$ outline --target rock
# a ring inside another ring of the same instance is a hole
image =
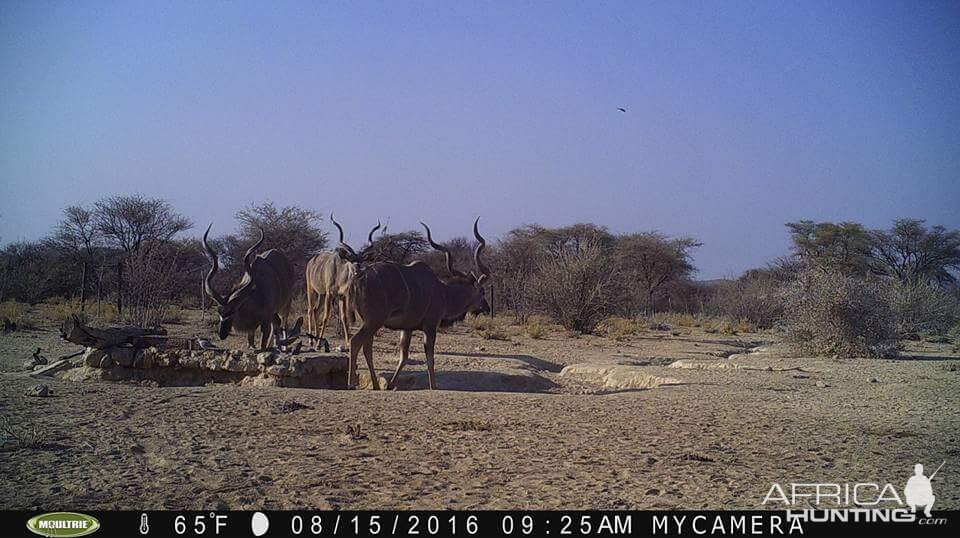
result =
[[[275,363],[276,353],[271,351],[266,351],[257,354],[256,359],[258,365],[263,366],[270,366]]]
[[[39,397],[46,397],[51,396],[53,391],[45,384],[39,384],[34,386],[29,389],[24,393],[26,396]]]
[[[875,377],[871,377],[870,379],[869,377],[869,382],[872,383],[879,383],[879,379]]]
[[[99,367],[102,359],[106,353],[104,350],[93,348],[87,348],[87,349],[83,356],[83,360],[85,365],[92,367]]]
[[[78,366],[82,366],[84,362],[76,362],[70,359],[62,359],[47,365],[38,365],[30,375],[34,377],[43,376],[51,376],[64,371],[72,369]]]
[[[815,385],[819,388],[828,388],[830,385],[822,381],[817,381]]]
[[[483,346],[475,346],[474,349],[475,352],[482,352],[486,350],[487,349]]]
[[[677,379],[657,376],[647,373],[644,368],[644,363],[637,364],[632,362],[615,362],[611,363],[584,363],[566,366],[561,372],[560,376],[578,376],[591,378],[596,383],[600,384],[605,388],[615,390],[651,389],[666,385],[675,385],[683,383]]]
[[[336,347],[336,351],[341,353],[345,353],[349,351],[349,350],[346,346],[341,344]]]
[[[712,361],[695,360],[687,359],[680,359],[667,366],[671,368],[690,369],[738,369],[742,366],[728,361],[720,361],[716,360]]]
[[[35,368],[34,367],[39,365],[32,359],[28,359],[22,363],[22,365],[21,369],[27,371],[31,371]]]
[[[147,369],[155,367],[158,351],[157,347],[151,347],[143,350],[142,351],[140,364],[142,368]]]
[[[266,387],[278,387],[283,385],[280,378],[275,377],[264,374],[261,374],[256,376],[248,376],[243,378],[240,383],[241,386]]]

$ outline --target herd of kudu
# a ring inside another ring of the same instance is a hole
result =
[[[345,340],[350,353],[346,387],[353,388],[357,383],[357,355],[362,349],[368,368],[373,389],[380,390],[379,382],[373,366],[372,348],[375,335],[382,326],[400,332],[400,359],[387,388],[395,388],[397,379],[407,360],[413,331],[421,331],[425,334],[424,348],[430,390],[437,387],[434,365],[434,351],[438,328],[463,320],[467,314],[489,313],[489,306],[485,298],[484,284],[491,273],[480,257],[486,244],[478,229],[479,217],[474,223],[473,232],[478,244],[474,252],[476,270],[467,274],[455,268],[449,250],[432,239],[430,227],[423,223],[430,246],[443,253],[448,274],[441,278],[422,260],[404,264],[376,260],[371,250],[373,235],[380,227],[380,223],[369,232],[367,245],[358,252],[344,242],[343,228],[330,216],[339,233],[338,245],[334,251],[320,253],[309,260],[305,270],[308,332],[313,333],[320,327],[315,341],[322,341],[333,302],[337,301]],[[262,229],[258,241],[246,251],[243,261],[243,276],[227,297],[215,291],[212,281],[219,268],[217,254],[208,242],[209,226],[201,241],[212,264],[205,278],[205,292],[217,306],[219,317],[218,336],[225,340],[233,330],[247,334],[249,347],[253,348],[256,329],[261,331],[260,349],[265,349],[272,341],[277,346],[288,322],[296,278],[292,264],[280,250],[272,249],[253,255],[265,238]],[[351,337],[350,326],[357,316],[361,327]],[[324,311],[318,321],[321,303]]]

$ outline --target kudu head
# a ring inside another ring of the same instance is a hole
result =
[[[344,242],[344,233],[340,224],[334,219],[334,215],[331,213],[330,219],[338,230],[339,234],[338,244],[335,250],[341,258],[346,261],[357,263],[364,261],[368,261],[372,256],[371,248],[373,244],[373,236],[375,232],[381,228],[381,223],[379,220],[376,226],[371,229],[368,235],[368,242],[358,253],[351,247]]]
[[[476,271],[472,271],[468,274],[458,270],[454,267],[452,257],[448,248],[435,242],[432,238],[431,231],[425,223],[421,222],[426,231],[427,239],[432,248],[444,253],[446,268],[453,277],[445,280],[448,285],[459,287],[466,291],[466,301],[464,312],[456,319],[446,321],[460,321],[468,313],[476,315],[490,312],[490,306],[486,299],[484,284],[488,279],[490,274],[489,268],[483,263],[481,256],[486,244],[485,240],[479,233],[478,228],[479,216],[474,223],[473,232],[478,244],[474,252],[474,260]]]
[[[255,250],[264,242],[264,231],[260,228],[260,239],[246,251],[243,261],[244,273],[239,283],[226,299],[214,289],[212,280],[219,268],[217,254],[208,243],[208,236],[212,223],[203,236],[203,245],[211,261],[212,265],[204,281],[204,289],[206,293],[216,304],[219,317],[218,335],[221,340],[226,339],[231,332],[237,312],[256,290],[252,272],[252,266]]]

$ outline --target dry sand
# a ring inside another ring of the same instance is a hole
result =
[[[901,488],[917,461],[933,468],[946,459],[948,463],[934,481],[938,509],[960,509],[960,359],[947,353],[949,345],[915,344],[909,352],[917,358],[894,360],[789,358],[772,334],[723,336],[683,327],[680,336],[651,330],[622,343],[595,336],[572,338],[556,332],[541,340],[515,335],[508,341],[484,340],[465,326],[439,336],[437,365],[440,386],[473,390],[344,391],[211,385],[203,387],[161,387],[29,377],[17,371],[37,346],[51,358],[79,349],[60,341],[52,328],[0,336],[0,414],[18,429],[37,427],[47,436],[44,448],[21,448],[9,438],[0,451],[0,501],[3,509],[182,509],[325,508],[480,509],[757,508],[773,482],[890,482]],[[679,382],[648,389],[617,390],[589,365],[621,367],[617,383],[632,372]],[[396,334],[385,332],[375,348],[377,367],[385,373],[394,367]],[[26,397],[23,391],[42,381],[55,390],[50,398]],[[412,374],[422,376],[422,346],[414,339]],[[203,331],[199,322],[174,327],[174,332],[190,335]],[[582,364],[576,374],[560,374],[563,367]],[[668,367],[683,358],[685,368]]]

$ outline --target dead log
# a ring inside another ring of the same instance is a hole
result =
[[[60,329],[60,336],[67,341],[87,347],[102,349],[113,347],[146,347],[155,346],[164,340],[167,331],[160,329],[146,329],[134,327],[114,327],[103,329],[87,326],[74,314],[70,318],[66,319]]]

